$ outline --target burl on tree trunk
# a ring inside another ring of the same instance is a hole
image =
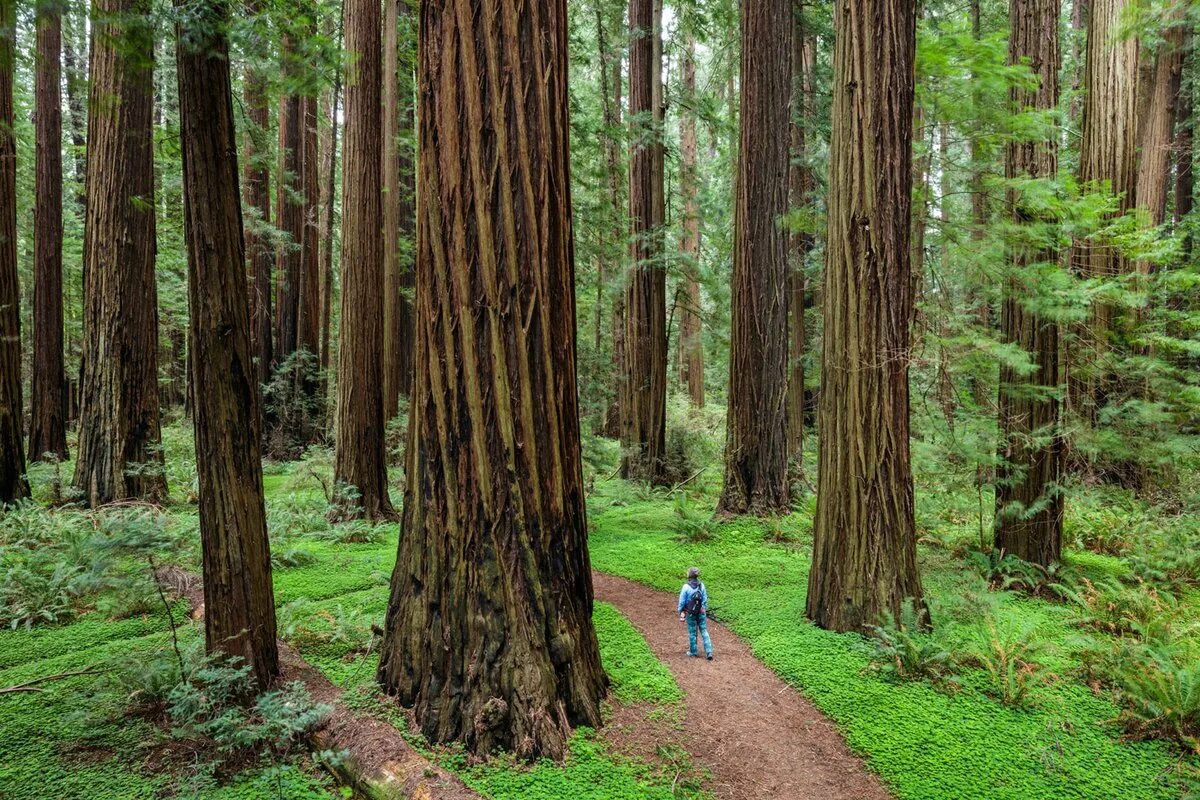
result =
[[[922,608],[922,591],[917,569],[912,478],[909,448],[909,330],[913,308],[910,251],[915,24],[915,6],[907,0],[862,0],[837,8],[828,212],[828,254],[824,301],[824,341],[819,426],[819,489],[806,614],[822,627],[839,631],[858,630],[877,621],[882,611],[898,615],[906,597]]]
[[[382,686],[412,708],[425,735],[434,742],[461,740],[475,754],[505,747],[527,758],[565,756],[571,724],[598,725],[606,680],[591,619],[593,600],[587,546],[576,393],[574,275],[568,157],[566,0],[484,0],[478,13],[463,16],[450,5],[426,4],[421,15],[420,107],[432,112],[420,116],[418,241],[417,272],[417,355],[403,523],[378,676]]]

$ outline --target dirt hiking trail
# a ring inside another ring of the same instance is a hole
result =
[[[621,578],[593,572],[596,599],[614,605],[642,633],[655,655],[671,669],[684,696],[684,727],[681,745],[713,776],[706,786],[718,800],[888,800],[889,796],[878,777],[868,771],[860,758],[851,753],[834,725],[810,703],[752,655],[749,647],[721,624],[708,621],[716,660],[687,657],[687,630],[675,611],[677,597]]]

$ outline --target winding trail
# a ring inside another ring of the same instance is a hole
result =
[[[725,627],[710,620],[708,625],[715,653],[714,662],[686,657],[687,632],[674,610],[677,597],[615,576],[592,572],[596,599],[614,605],[642,634],[657,657],[669,667],[685,696],[683,745],[697,763],[712,773],[712,779],[706,787],[720,800],[888,800],[890,796],[879,779],[849,750],[835,726],[816,708],[752,655],[749,647]]]

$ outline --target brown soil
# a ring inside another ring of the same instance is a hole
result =
[[[683,731],[670,733],[670,741],[680,743],[711,776],[706,786],[718,800],[766,800],[770,798],[789,798],[853,800],[886,800],[890,797],[878,777],[868,771],[861,759],[851,753],[834,725],[810,703],[753,656],[748,646],[723,626],[710,620],[708,625],[716,660],[687,657],[687,630],[676,614],[676,597],[621,578],[593,572],[596,598],[616,606],[643,635],[657,657],[670,668],[685,696]]]

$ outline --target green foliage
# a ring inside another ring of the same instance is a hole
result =
[[[873,646],[872,659],[879,672],[889,678],[900,680],[937,680],[946,675],[952,665],[952,655],[933,637],[928,633],[928,615],[926,611],[915,606],[909,597],[904,602],[898,619],[890,614],[885,614],[878,624],[869,628]]]
[[[690,542],[699,542],[711,539],[717,527],[717,523],[712,514],[704,510],[698,510],[692,503],[686,493],[681,491],[674,494],[672,529],[680,540]]]
[[[1060,562],[1045,566],[1025,561],[1012,554],[993,550],[984,552],[972,551],[967,554],[968,563],[984,577],[994,589],[1017,591],[1035,597],[1060,597],[1076,579],[1076,573],[1071,567]]]
[[[1116,720],[1133,736],[1168,740],[1194,754],[1200,755],[1200,649],[1193,640],[1180,638],[1153,639],[1124,648],[1119,659],[1115,660],[1112,676],[1117,688],[1117,697],[1123,708]]]
[[[654,655],[637,629],[611,605],[597,602],[593,610],[593,618],[600,646],[602,664],[611,681],[610,687],[613,696],[622,703],[650,702],[659,704],[676,703],[682,699],[682,694],[669,670]]]
[[[986,625],[976,629],[965,653],[964,662],[981,668],[986,679],[985,691],[1006,705],[1018,707],[1028,707],[1039,700],[1039,690],[1056,678],[1042,662],[1047,647],[1029,627],[1016,624],[998,625],[995,619],[988,619]]]

